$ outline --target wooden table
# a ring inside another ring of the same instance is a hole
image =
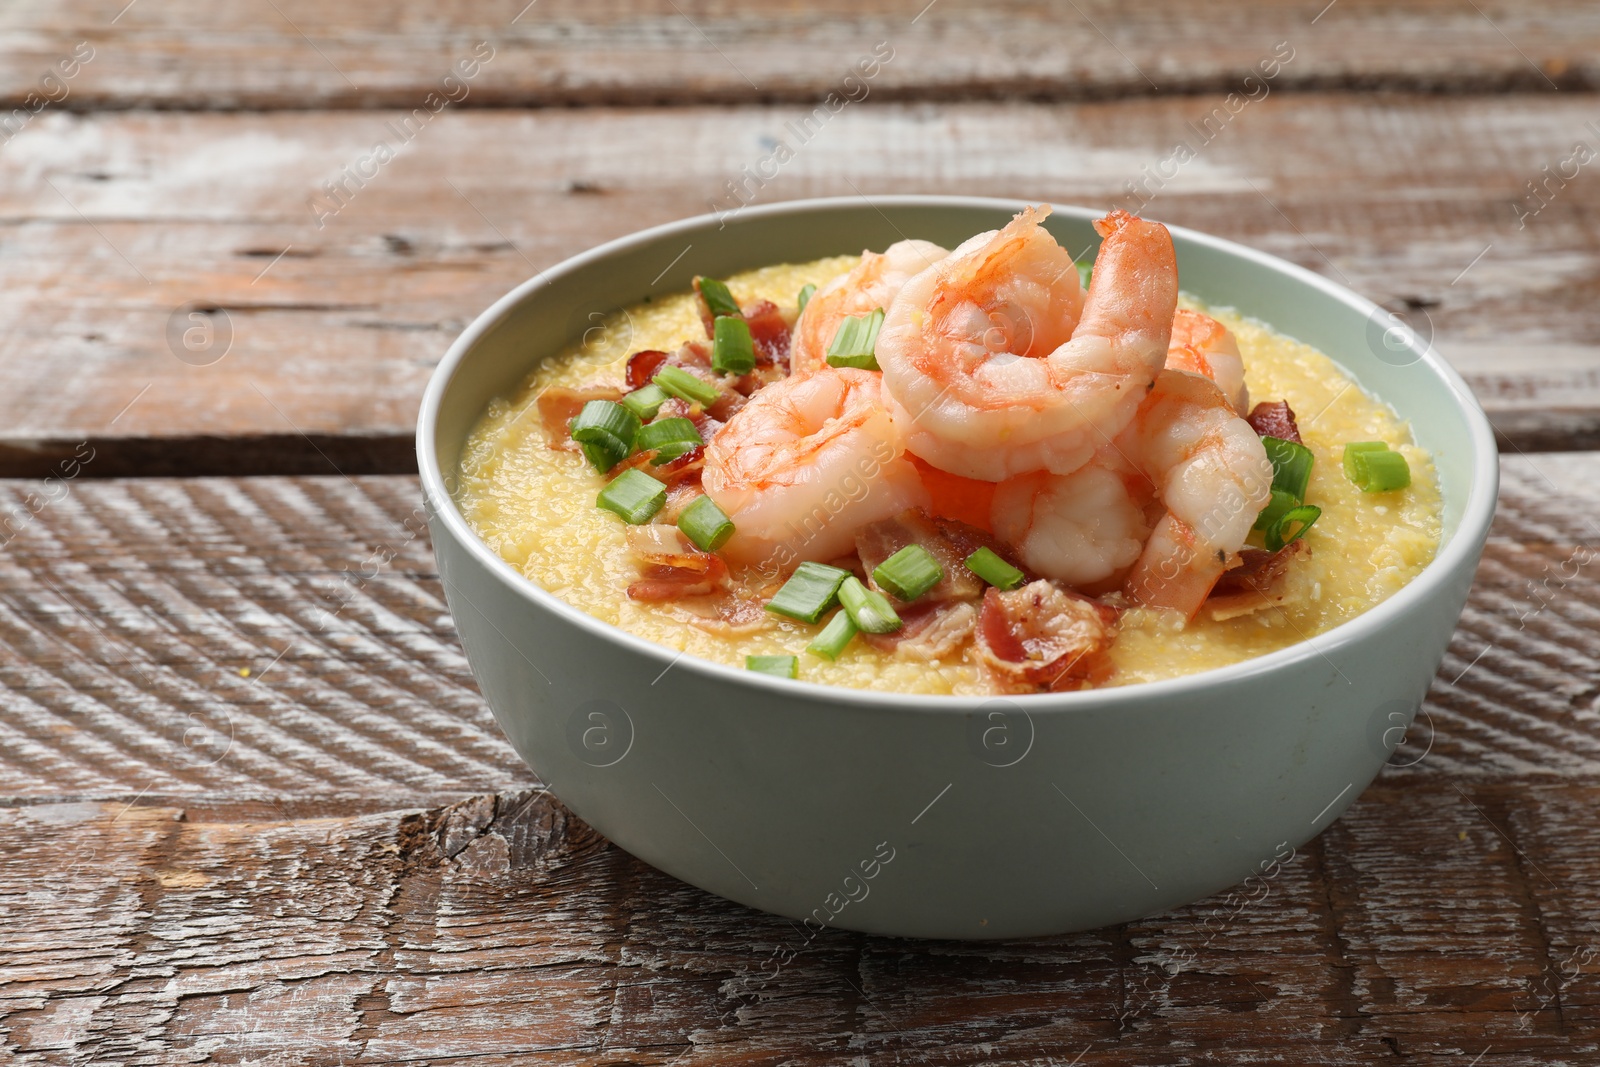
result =
[[[1600,1062],[1600,604],[1591,571],[1599,497],[1600,390],[1600,11],[1591,3],[1430,0],[1180,4],[829,0],[758,6],[710,0],[210,4],[200,0],[39,0],[0,12],[0,95],[12,117],[0,138],[0,531],[1,1061],[17,1063],[1216,1063],[1497,1065]],[[830,932],[757,999],[735,983],[792,934],[791,925],[680,885],[610,846],[545,793],[498,733],[460,654],[421,521],[410,434],[423,382],[450,339],[481,307],[538,268],[632,229],[751,199],[946,191],[1110,205],[1162,167],[1180,139],[1200,149],[1157,188],[1147,213],[1283,255],[1400,309],[1471,379],[1504,447],[1502,506],[1470,604],[1417,727],[1360,801],[1265,885],[1126,926],[1030,943],[917,943]],[[772,175],[763,162],[830,91],[849,100]],[[893,54],[871,78],[845,79],[882,42]]]

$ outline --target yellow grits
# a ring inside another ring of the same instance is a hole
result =
[[[986,694],[997,691],[969,645],[959,660],[931,663],[896,658],[855,640],[835,664],[802,652],[818,628],[771,615],[761,632],[728,637],[696,629],[683,606],[632,602],[624,590],[640,574],[625,540],[625,523],[594,504],[606,481],[577,452],[550,449],[534,400],[550,386],[621,385],[627,355],[648,348],[670,351],[704,334],[692,292],[633,306],[589,333],[584,344],[543,362],[514,397],[492,401],[463,448],[456,502],[480,538],[528,579],[600,619],[664,646],[741,668],[750,654],[798,654],[801,679],[819,683],[914,693]],[[1367,395],[1328,357],[1255,321],[1186,299],[1183,305],[1208,312],[1233,331],[1243,352],[1251,401],[1287,399],[1316,461],[1305,501],[1323,508],[1318,523],[1304,536],[1312,554],[1289,567],[1286,604],[1222,622],[1202,614],[1184,627],[1162,613],[1136,609],[1125,612],[1110,656],[1116,669],[1109,686],[1170,678],[1237,663],[1314,637],[1377,605],[1412,579],[1432,560],[1440,537],[1440,500],[1432,462],[1390,407]],[[802,265],[776,265],[726,279],[737,301],[768,299],[792,313],[798,291],[806,283],[822,284],[855,264],[857,257],[845,255]],[[1407,490],[1365,494],[1347,480],[1340,464],[1344,442],[1383,440],[1407,458],[1413,479]]]

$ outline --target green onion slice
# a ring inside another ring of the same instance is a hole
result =
[[[630,468],[607,485],[600,493],[596,502],[598,507],[611,511],[630,524],[642,524],[655,515],[666,502],[666,487],[660,482],[639,470]]]
[[[1347,443],[1343,452],[1343,467],[1348,479],[1359,486],[1365,481],[1360,464],[1361,455],[1368,453],[1388,451],[1388,443],[1380,441]]]
[[[797,300],[798,308],[798,312],[803,312],[809,301],[816,291],[816,285],[808,283],[800,289]]]
[[[847,611],[839,609],[807,647],[806,651],[820,658],[835,662],[859,630]]]
[[[695,285],[713,316],[739,316],[741,310],[725,283],[713,278],[700,276],[695,279]]]
[[[1403,454],[1392,451],[1358,453],[1357,464],[1365,478],[1360,487],[1366,492],[1382,492],[1405,488],[1410,484],[1409,466]]]
[[[937,585],[943,579],[943,568],[927,549],[917,544],[909,544],[885,560],[873,570],[872,577],[875,583],[902,601],[914,601]]]
[[[741,317],[721,316],[716,319],[714,325],[712,364],[714,370],[727,374],[744,374],[754,369],[755,359],[752,339],[748,324]]]
[[[652,379],[653,383],[669,394],[685,401],[708,406],[715,402],[721,394],[716,386],[678,367],[669,365],[661,368]]]
[[[802,563],[779,591],[766,605],[766,610],[814,625],[834,603],[841,583],[851,575],[849,571],[816,562],[807,561]]]
[[[1261,441],[1274,470],[1272,487],[1293,496],[1298,503],[1304,500],[1314,462],[1314,456],[1310,449],[1301,444],[1270,436],[1262,436]]]
[[[1082,288],[1085,290],[1089,289],[1092,277],[1092,262],[1088,263],[1077,263],[1075,264]]]
[[[652,382],[624,396],[619,402],[643,422],[655,418],[661,406],[668,398],[668,394],[657,385]]]
[[[1255,530],[1265,531],[1273,528],[1285,514],[1302,503],[1300,499],[1285,491],[1275,488],[1271,490],[1269,503],[1263,508],[1253,526]]]
[[[586,456],[603,474],[629,455],[640,426],[640,420],[635,414],[620,404],[610,400],[591,400],[586,403],[570,426],[571,437],[581,445]]]
[[[655,421],[642,427],[636,437],[635,444],[639,451],[656,451],[657,455],[652,461],[654,465],[663,464],[703,444],[703,439],[692,421],[681,417],[672,417]]]
[[[826,362],[833,367],[847,367],[870,370],[879,370],[875,356],[875,345],[884,317],[884,309],[878,308],[865,317],[847,317],[841,322],[826,355]]]
[[[1313,505],[1301,505],[1289,509],[1271,526],[1267,528],[1264,537],[1265,547],[1270,551],[1277,551],[1299,539],[1320,517],[1321,509]]]
[[[733,522],[709,496],[701,496],[688,506],[680,516],[677,523],[678,527],[696,546],[707,552],[714,552],[723,546],[736,529]]]
[[[860,630],[869,633],[888,633],[899,629],[903,624],[886,597],[862,584],[854,575],[849,575],[841,584],[838,591],[838,598],[851,619]]]
[[[760,673],[791,679],[796,679],[798,675],[798,657],[791,655],[747,655],[746,660],[746,669]]]
[[[1019,587],[1025,581],[1025,574],[1008,563],[996,553],[987,547],[981,547],[966,558],[965,563],[967,568],[988,584],[1004,590],[1009,590]]]

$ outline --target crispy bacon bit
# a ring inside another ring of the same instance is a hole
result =
[[[1311,550],[1304,540],[1298,540],[1275,552],[1250,548],[1244,549],[1239,555],[1238,565],[1223,573],[1203,607],[1214,620],[1221,621],[1255,613],[1267,607],[1282,604],[1288,596],[1286,573],[1291,562],[1299,557],[1310,558]]]
[[[948,602],[913,607],[900,612],[903,624],[901,629],[892,633],[877,635],[864,633],[860,635],[868,644],[880,650],[904,658],[927,662],[938,660],[958,651],[973,633],[979,614],[977,606],[971,602]]]
[[[631,527],[628,531],[629,547],[641,564],[641,580],[631,583],[626,590],[630,599],[657,602],[711,594],[725,587],[728,580],[728,567],[717,554],[703,552],[685,541],[677,528],[663,523],[652,523]]]
[[[710,633],[726,636],[742,636],[766,630],[774,624],[773,616],[765,610],[763,601],[729,594],[717,597],[683,602],[677,606],[690,615],[689,624]]]
[[[1295,416],[1286,400],[1257,403],[1247,417],[1247,421],[1259,436],[1270,436],[1298,443],[1303,443],[1299,433]]]
[[[742,316],[750,329],[757,367],[780,366],[787,372],[791,334],[791,327],[776,304],[766,300],[762,300],[742,308]]]
[[[1116,636],[1117,610],[1064,589],[1049,581],[1039,580],[1007,593],[991,587],[985,594],[977,625],[977,647],[980,659],[1000,684],[1017,690],[1044,689],[1055,691],[1078,688],[1085,682],[1103,680],[1111,669],[1106,654]]]
[[[579,445],[571,439],[569,429],[572,420],[589,400],[618,400],[622,395],[621,391],[611,387],[592,387],[581,389],[550,387],[538,396],[537,406],[550,449],[580,451]]]
[[[636,389],[646,385],[669,359],[668,353],[657,350],[644,350],[630,355],[626,368],[626,383],[630,389]]]
[[[858,530],[856,536],[857,552],[874,588],[879,588],[870,578],[871,571],[893,554],[911,544],[918,544],[932,554],[945,573],[940,582],[921,598],[918,603],[929,604],[950,600],[975,600],[983,595],[984,583],[963,565],[965,557],[937,523],[920,509],[909,509],[892,518],[873,523]],[[904,603],[881,589],[897,607]]]
[[[701,469],[697,467],[678,484],[669,485],[667,499],[657,517],[661,523],[674,523],[684,510],[696,499],[704,494],[700,479]]]

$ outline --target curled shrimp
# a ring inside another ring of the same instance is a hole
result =
[[[1094,225],[1104,239],[1085,302],[1071,255],[1040,225],[1049,208],[1026,208],[1002,229],[971,238],[939,264],[908,281],[888,311],[875,350],[897,420],[906,427],[908,450],[933,466],[966,477],[997,481],[1036,469],[1065,474],[1079,468],[1128,424],[1165,360],[1177,296],[1177,268],[1171,239],[1165,227],[1116,210]]]
[[[857,266],[830,281],[812,295],[796,323],[790,349],[791,373],[801,374],[825,365],[826,354],[841,323],[846,317],[867,315],[877,308],[887,309],[908,279],[945,258],[949,253],[947,249],[928,241],[909,239],[893,243],[883,253],[865,252]]]
[[[736,531],[721,551],[731,560],[758,566],[776,576],[804,560],[827,561],[853,551],[857,529],[927,503],[926,493],[881,397],[880,376],[872,371],[824,366],[808,374],[788,378],[761,389],[712,437],[705,450],[703,484],[708,495],[734,522]]]
[[[1031,474],[998,485],[991,514],[995,533],[1013,545],[1030,569],[1082,589],[1117,582],[1135,603],[1178,610],[1191,618],[1244,543],[1269,494],[1273,470],[1257,434],[1238,416],[1217,385],[1199,375],[1164,370],[1124,431],[1086,466],[1070,475]]]
[[[1175,314],[1165,365],[1166,369],[1186,371],[1203,375],[1217,384],[1238,414],[1245,415],[1249,410],[1249,394],[1245,383],[1243,358],[1233,334],[1218,321],[1204,314],[1180,308]]]

